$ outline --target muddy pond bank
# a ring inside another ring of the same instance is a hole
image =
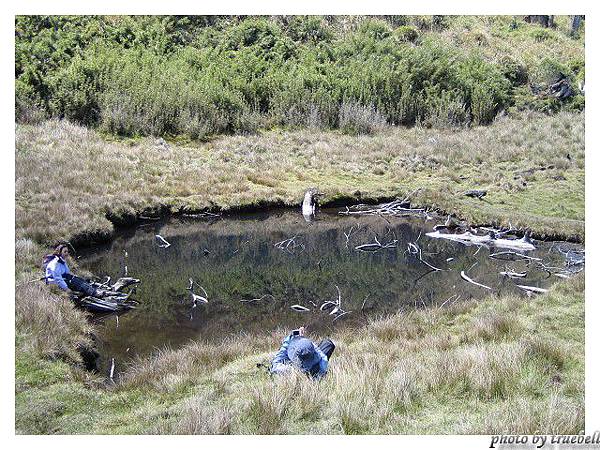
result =
[[[118,230],[112,242],[81,251],[80,266],[99,276],[109,276],[115,279],[126,274],[143,280],[134,295],[142,302],[137,309],[121,316],[97,317],[98,345],[104,371],[113,357],[121,370],[137,356],[146,356],[165,346],[178,348],[191,340],[219,343],[234,334],[250,334],[289,329],[304,325],[315,335],[327,335],[342,327],[359,327],[371,320],[401,311],[437,306],[484,296],[489,293],[523,292],[515,285],[520,284],[545,289],[560,278],[528,260],[506,261],[488,257],[494,250],[426,236],[441,219],[418,216],[384,218],[375,216],[341,216],[338,209],[323,209],[315,221],[307,222],[297,210],[247,213],[206,220],[175,218],[148,222],[138,227]],[[564,249],[580,247],[573,244],[535,241],[536,249],[526,255],[541,259],[546,267],[565,268]],[[195,292],[204,296],[200,286],[207,292],[208,303],[194,302],[188,288],[190,277],[196,282]],[[386,247],[374,252],[356,250],[376,239]],[[341,311],[332,314],[332,308],[320,308],[327,301],[337,302],[341,298]],[[513,280],[501,275],[503,271],[526,273],[525,277]],[[491,290],[465,281],[462,272]],[[157,233],[171,244],[168,248],[161,248]],[[411,244],[416,244],[420,250],[421,259],[411,251]],[[299,305],[308,311],[295,311],[293,305]],[[433,272],[430,265],[443,270]]]

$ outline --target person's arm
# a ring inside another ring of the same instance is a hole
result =
[[[58,260],[58,258],[54,258],[46,267],[46,279],[51,281],[51,282],[56,284],[60,289],[64,290],[68,290],[68,286],[63,278],[63,273],[68,273],[68,268],[65,263],[66,271],[61,270]]]
[[[284,373],[292,369],[289,364],[290,360],[288,356],[287,351],[289,344],[293,336],[293,333],[285,337],[280,348],[271,362],[271,373],[279,374]]]
[[[293,335],[291,334],[287,336],[284,339],[280,348],[276,354],[272,361],[272,364],[281,363],[285,363],[289,361],[291,361],[290,360],[287,354],[287,349],[289,345],[289,343]]]

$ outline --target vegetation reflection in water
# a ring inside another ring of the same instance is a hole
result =
[[[304,325],[315,335],[326,335],[336,327],[360,327],[373,318],[412,308],[439,307],[445,303],[481,296],[488,291],[462,280],[459,274],[464,270],[472,279],[492,287],[494,293],[518,290],[513,282],[500,276],[499,272],[508,269],[528,272],[527,277],[516,283],[545,288],[558,279],[541,270],[527,267],[527,261],[507,262],[491,258],[489,249],[426,237],[438,220],[413,217],[384,219],[380,217],[341,217],[331,210],[320,214],[316,221],[306,222],[298,211],[282,211],[273,213],[256,213],[209,222],[184,219],[149,224],[121,233],[110,245],[93,249],[82,255],[81,266],[99,276],[121,277],[124,272],[142,280],[135,295],[142,303],[137,309],[119,317],[109,316],[100,319],[99,344],[104,362],[113,357],[123,364],[137,355],[146,355],[163,346],[179,347],[190,340],[219,342],[234,334],[286,330]],[[549,266],[563,266],[566,262],[556,246],[536,241],[537,248],[529,256],[540,257]],[[340,289],[342,306],[349,313],[334,321],[335,316],[318,308],[324,302],[338,299],[337,285]],[[209,302],[194,307],[189,289],[189,277],[207,290]],[[362,252],[355,249],[359,245],[374,242],[376,238],[383,244],[397,238],[397,246],[374,252]],[[444,270],[435,272],[408,251],[409,243],[416,243],[422,251],[422,258],[430,264]],[[172,245],[162,249],[156,244],[155,233],[165,237]],[[293,237],[296,245],[287,247],[274,244]],[[296,304],[309,308],[308,312],[297,312],[290,308]]]

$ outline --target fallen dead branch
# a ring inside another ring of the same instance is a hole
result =
[[[171,244],[162,237],[162,236],[158,234],[154,236],[156,237],[156,239],[160,242],[158,245],[159,247],[164,248],[168,248]]]
[[[501,271],[500,274],[501,275],[512,279],[517,278],[524,278],[527,276],[527,272],[517,272],[512,269],[508,266],[505,271]]]
[[[111,286],[112,290],[116,291],[120,291],[125,288],[133,285],[136,284],[140,283],[140,280],[135,278],[129,277],[121,277]]]
[[[183,212],[182,217],[191,218],[221,218],[221,214],[219,213],[201,212],[199,213],[184,213]]]
[[[505,236],[514,232],[518,230],[512,226],[512,225],[509,221],[509,229],[504,229],[504,230],[492,228],[490,227],[479,227],[479,229],[484,231],[488,233],[493,233],[496,239]]]
[[[201,286],[199,286],[202,291],[203,291],[204,295],[205,296],[201,296],[194,293],[192,288],[194,284],[195,284],[191,278],[190,279],[190,288],[189,288],[192,298],[193,305],[192,308],[195,308],[199,302],[205,304],[209,303],[208,299],[208,295],[205,289]]]
[[[460,275],[462,279],[463,279],[468,282],[477,286],[490,290],[492,290],[492,288],[486,285],[476,282],[466,275],[464,271],[461,271]]]
[[[433,271],[440,271],[444,270],[434,266],[423,259],[422,254],[422,249],[415,243],[409,242],[408,245],[406,253],[408,252],[411,255],[417,256],[418,254],[419,261],[424,264],[428,267]]]
[[[439,309],[446,305],[447,303],[451,301],[453,302],[459,299],[460,297],[460,295],[459,294],[455,294],[451,296],[441,304],[438,308]]]
[[[287,252],[293,255],[296,251],[296,249],[300,249],[300,252],[304,252],[305,248],[304,244],[296,242],[297,235],[287,239],[281,241],[274,244],[275,247],[279,249]]]
[[[248,299],[241,299],[240,302],[243,303],[251,303],[261,301],[267,298],[274,300],[274,296],[270,294],[266,294],[258,298]]]
[[[369,243],[356,246],[355,250],[366,252],[375,252],[383,249],[396,248],[398,240],[396,239],[384,244],[380,243],[377,237],[375,236],[375,243]]]
[[[335,317],[332,322],[334,322],[339,319],[339,318],[344,316],[352,312],[353,311],[344,311],[342,312]]]
[[[331,301],[326,301],[319,307],[320,311],[327,311],[331,309],[336,306],[336,303]]]
[[[533,257],[519,253],[511,251],[501,251],[503,252],[498,252],[490,254],[489,257],[492,258],[507,261],[518,261],[522,260],[535,261],[541,261],[540,258]]]
[[[358,223],[354,225],[353,225],[348,232],[349,233],[344,232],[343,234],[344,234],[346,240],[345,245],[347,248],[349,245],[350,239],[353,233],[357,232],[361,227],[362,226]]]
[[[437,231],[442,229],[449,230],[455,230],[461,228],[466,228],[466,226],[455,219],[450,215],[448,215],[446,221],[442,224],[438,224],[433,226],[433,231]]]
[[[365,306],[367,301],[370,296],[370,294],[367,294],[367,295],[364,299],[361,306],[361,312],[364,311]]]
[[[298,304],[296,304],[291,306],[291,309],[298,312],[309,312],[310,310],[310,309]]]
[[[114,358],[111,358],[111,364],[109,376],[110,380],[114,382],[113,376],[114,377],[115,362]]]
[[[539,293],[537,294],[549,292],[547,291],[549,290],[545,289],[532,286],[520,285],[515,285],[518,287],[528,292]]]
[[[526,251],[535,250],[535,247],[526,236],[520,239],[510,239],[496,238],[492,232],[482,236],[476,235],[468,231],[460,234],[442,233],[439,230],[425,234],[432,238],[438,238],[445,239],[462,243],[466,245],[483,245],[491,247],[514,249],[515,250]]]
[[[339,215],[369,215],[392,216],[400,216],[414,214],[420,214],[426,211],[422,208],[410,208],[410,203],[407,201],[408,197],[403,200],[397,200],[372,207],[362,204],[349,207],[347,206],[345,211],[340,211]]]

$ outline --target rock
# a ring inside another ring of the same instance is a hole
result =
[[[469,190],[465,192],[464,195],[469,197],[481,199],[485,196],[487,195],[487,191],[483,190]]]

